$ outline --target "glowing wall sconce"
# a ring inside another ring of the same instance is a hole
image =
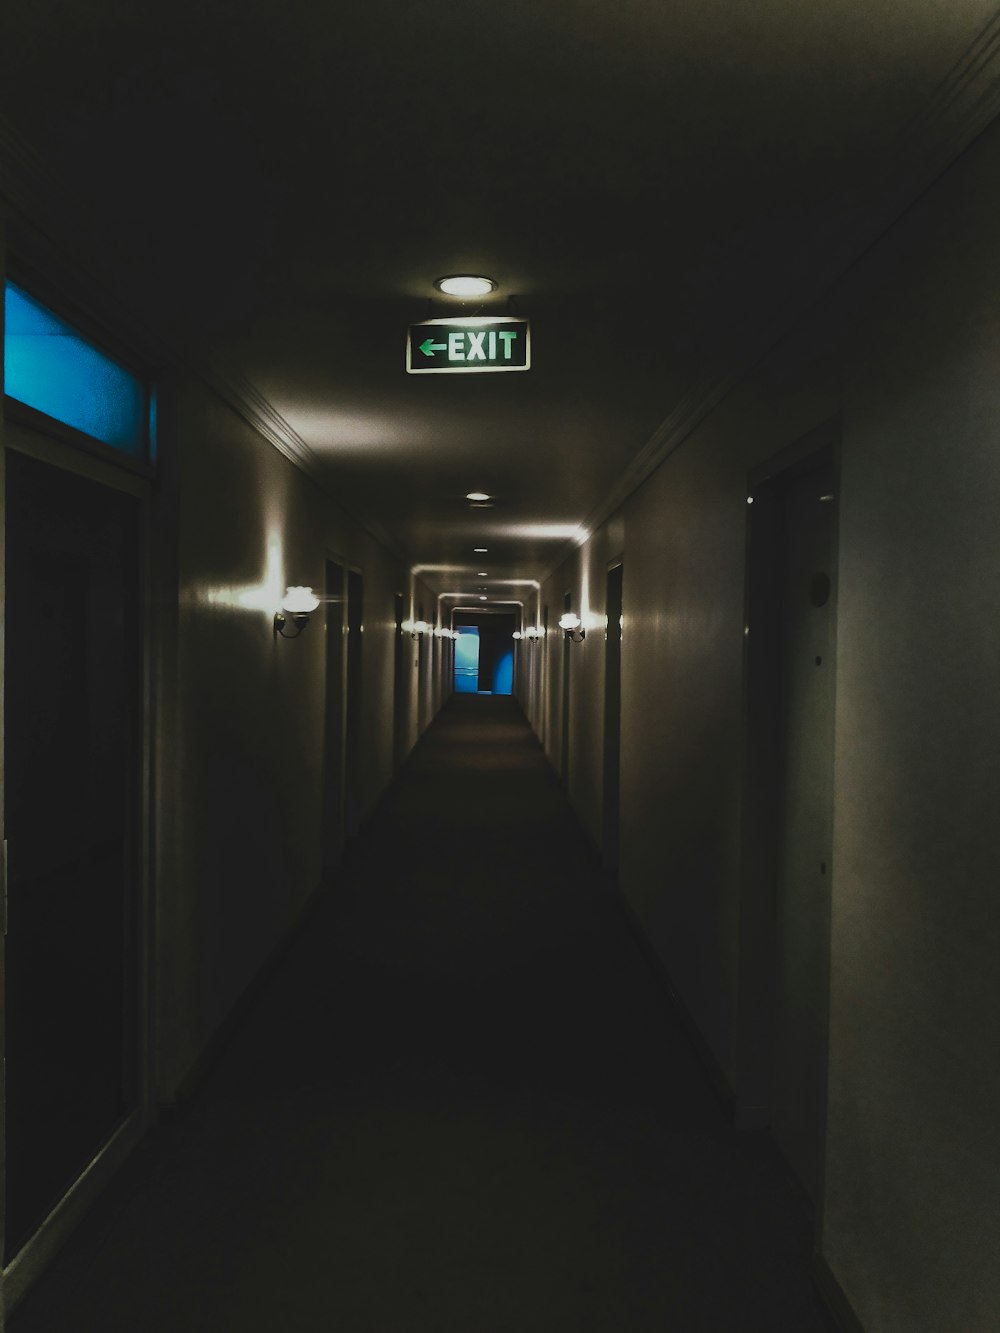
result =
[[[415,621],[407,620],[402,622],[401,629],[410,634],[413,640],[417,641],[425,636],[431,637],[453,639],[458,637],[457,632],[440,626],[436,627],[425,621],[421,620]]]
[[[559,627],[564,630],[566,638],[575,642],[581,642],[585,639],[586,633],[579,616],[572,612],[567,612],[560,617]]]
[[[273,629],[274,637],[297,638],[309,622],[310,615],[320,606],[319,599],[315,596],[311,587],[301,586],[289,586],[282,601],[281,610],[274,614]],[[287,633],[285,627],[290,621],[295,627],[294,633]]]
[[[523,636],[521,631],[514,631],[511,637],[515,640],[521,640]]]

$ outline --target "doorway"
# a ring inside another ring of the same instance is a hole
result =
[[[8,930],[5,942],[6,1077],[6,1224],[4,1262],[8,1264],[140,1102],[140,870],[142,667],[142,590],[141,501],[135,496],[9,448],[6,453],[5,829],[8,849]]]
[[[459,693],[474,693],[482,695],[510,695],[513,690],[514,641],[515,615],[502,611],[468,611],[457,609],[453,613],[453,625],[459,636],[455,643],[453,671],[455,691]]]
[[[747,781],[748,850],[754,862],[750,883],[763,971],[759,979],[769,1041],[767,1104],[771,1132],[818,1216],[821,1205],[826,1124],[832,864],[836,617],[836,470],[832,449],[797,460],[753,489],[751,498],[748,666],[749,742]]]

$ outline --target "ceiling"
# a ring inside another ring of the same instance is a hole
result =
[[[994,13],[989,0],[659,0],[377,0],[319,5],[315,0],[176,0],[158,7],[129,0],[5,0],[0,21],[0,112],[66,190],[75,233],[113,258],[120,293],[151,325],[169,327],[191,352],[247,382],[269,401],[323,485],[378,527],[438,591],[489,589],[491,601],[517,596],[515,580],[537,579],[632,485],[664,422],[735,367],[748,346],[774,333],[760,312],[792,310],[842,267],[888,181],[907,167],[921,113]],[[500,284],[480,312],[530,317],[534,365],[523,375],[407,376],[402,351],[408,322],[477,310],[436,294],[433,279],[462,270],[490,275]],[[471,510],[463,496],[475,488],[496,496],[493,508]]]

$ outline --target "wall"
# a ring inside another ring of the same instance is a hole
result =
[[[394,593],[406,587],[409,575],[368,533],[342,515],[315,484],[198,381],[181,379],[166,410],[162,506],[175,516],[165,523],[164,541],[175,540],[177,636],[163,635],[164,724],[160,748],[160,859],[157,892],[156,1010],[159,1017],[157,1096],[168,1103],[320,882],[325,698],[325,642],[320,611],[300,638],[290,641],[272,634],[272,614],[288,582],[324,587],[327,556],[361,570],[364,580],[360,811],[364,819],[391,781],[393,766]],[[416,731],[412,714],[403,727],[409,737]],[[171,602],[168,574],[163,599]]]
[[[986,1333],[1000,1325],[1000,1270],[995,1261],[995,1202],[1000,1192],[1000,1075],[994,1049],[1000,1014],[995,962],[1000,944],[992,813],[1000,806],[1000,615],[1000,330],[995,293],[1000,287],[1000,133],[994,128],[975,145],[627,501],[616,521],[625,525],[620,884],[726,1080],[742,1095],[747,1052],[741,1047],[741,916],[754,909],[742,894],[744,580],[748,473],[833,418],[842,421],[830,1038],[826,1174],[818,1238],[823,1263],[868,1333]],[[600,842],[601,677],[596,633],[572,646],[569,793],[591,840]],[[602,613],[601,571],[614,543],[602,529],[542,589],[555,623],[566,587],[575,604]],[[550,633],[551,672],[545,698],[529,701],[530,716],[544,719],[547,753],[559,766],[559,635]]]
[[[998,700],[1000,565],[996,518],[1000,508],[1000,331],[996,304],[1000,267],[996,227],[1000,136],[995,128],[926,196],[862,273],[873,295],[852,345],[843,404],[852,446],[844,456],[838,718],[837,895],[834,909],[830,1119],[824,1249],[874,1333],[892,1328],[986,1330],[1000,1326],[1000,1272],[995,1259],[995,1209],[1000,1183],[1000,1075],[994,1053],[1000,1006],[995,966],[1000,936],[992,823],[1000,801],[1000,710]]]

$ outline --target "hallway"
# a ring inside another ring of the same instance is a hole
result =
[[[766,1149],[731,1130],[631,937],[540,748],[511,698],[456,697],[446,706],[367,825],[338,882],[314,910],[186,1114],[148,1136],[8,1324],[17,1333],[332,1333],[666,1333],[812,1333],[831,1328],[808,1279],[810,1236],[791,1186]]]

